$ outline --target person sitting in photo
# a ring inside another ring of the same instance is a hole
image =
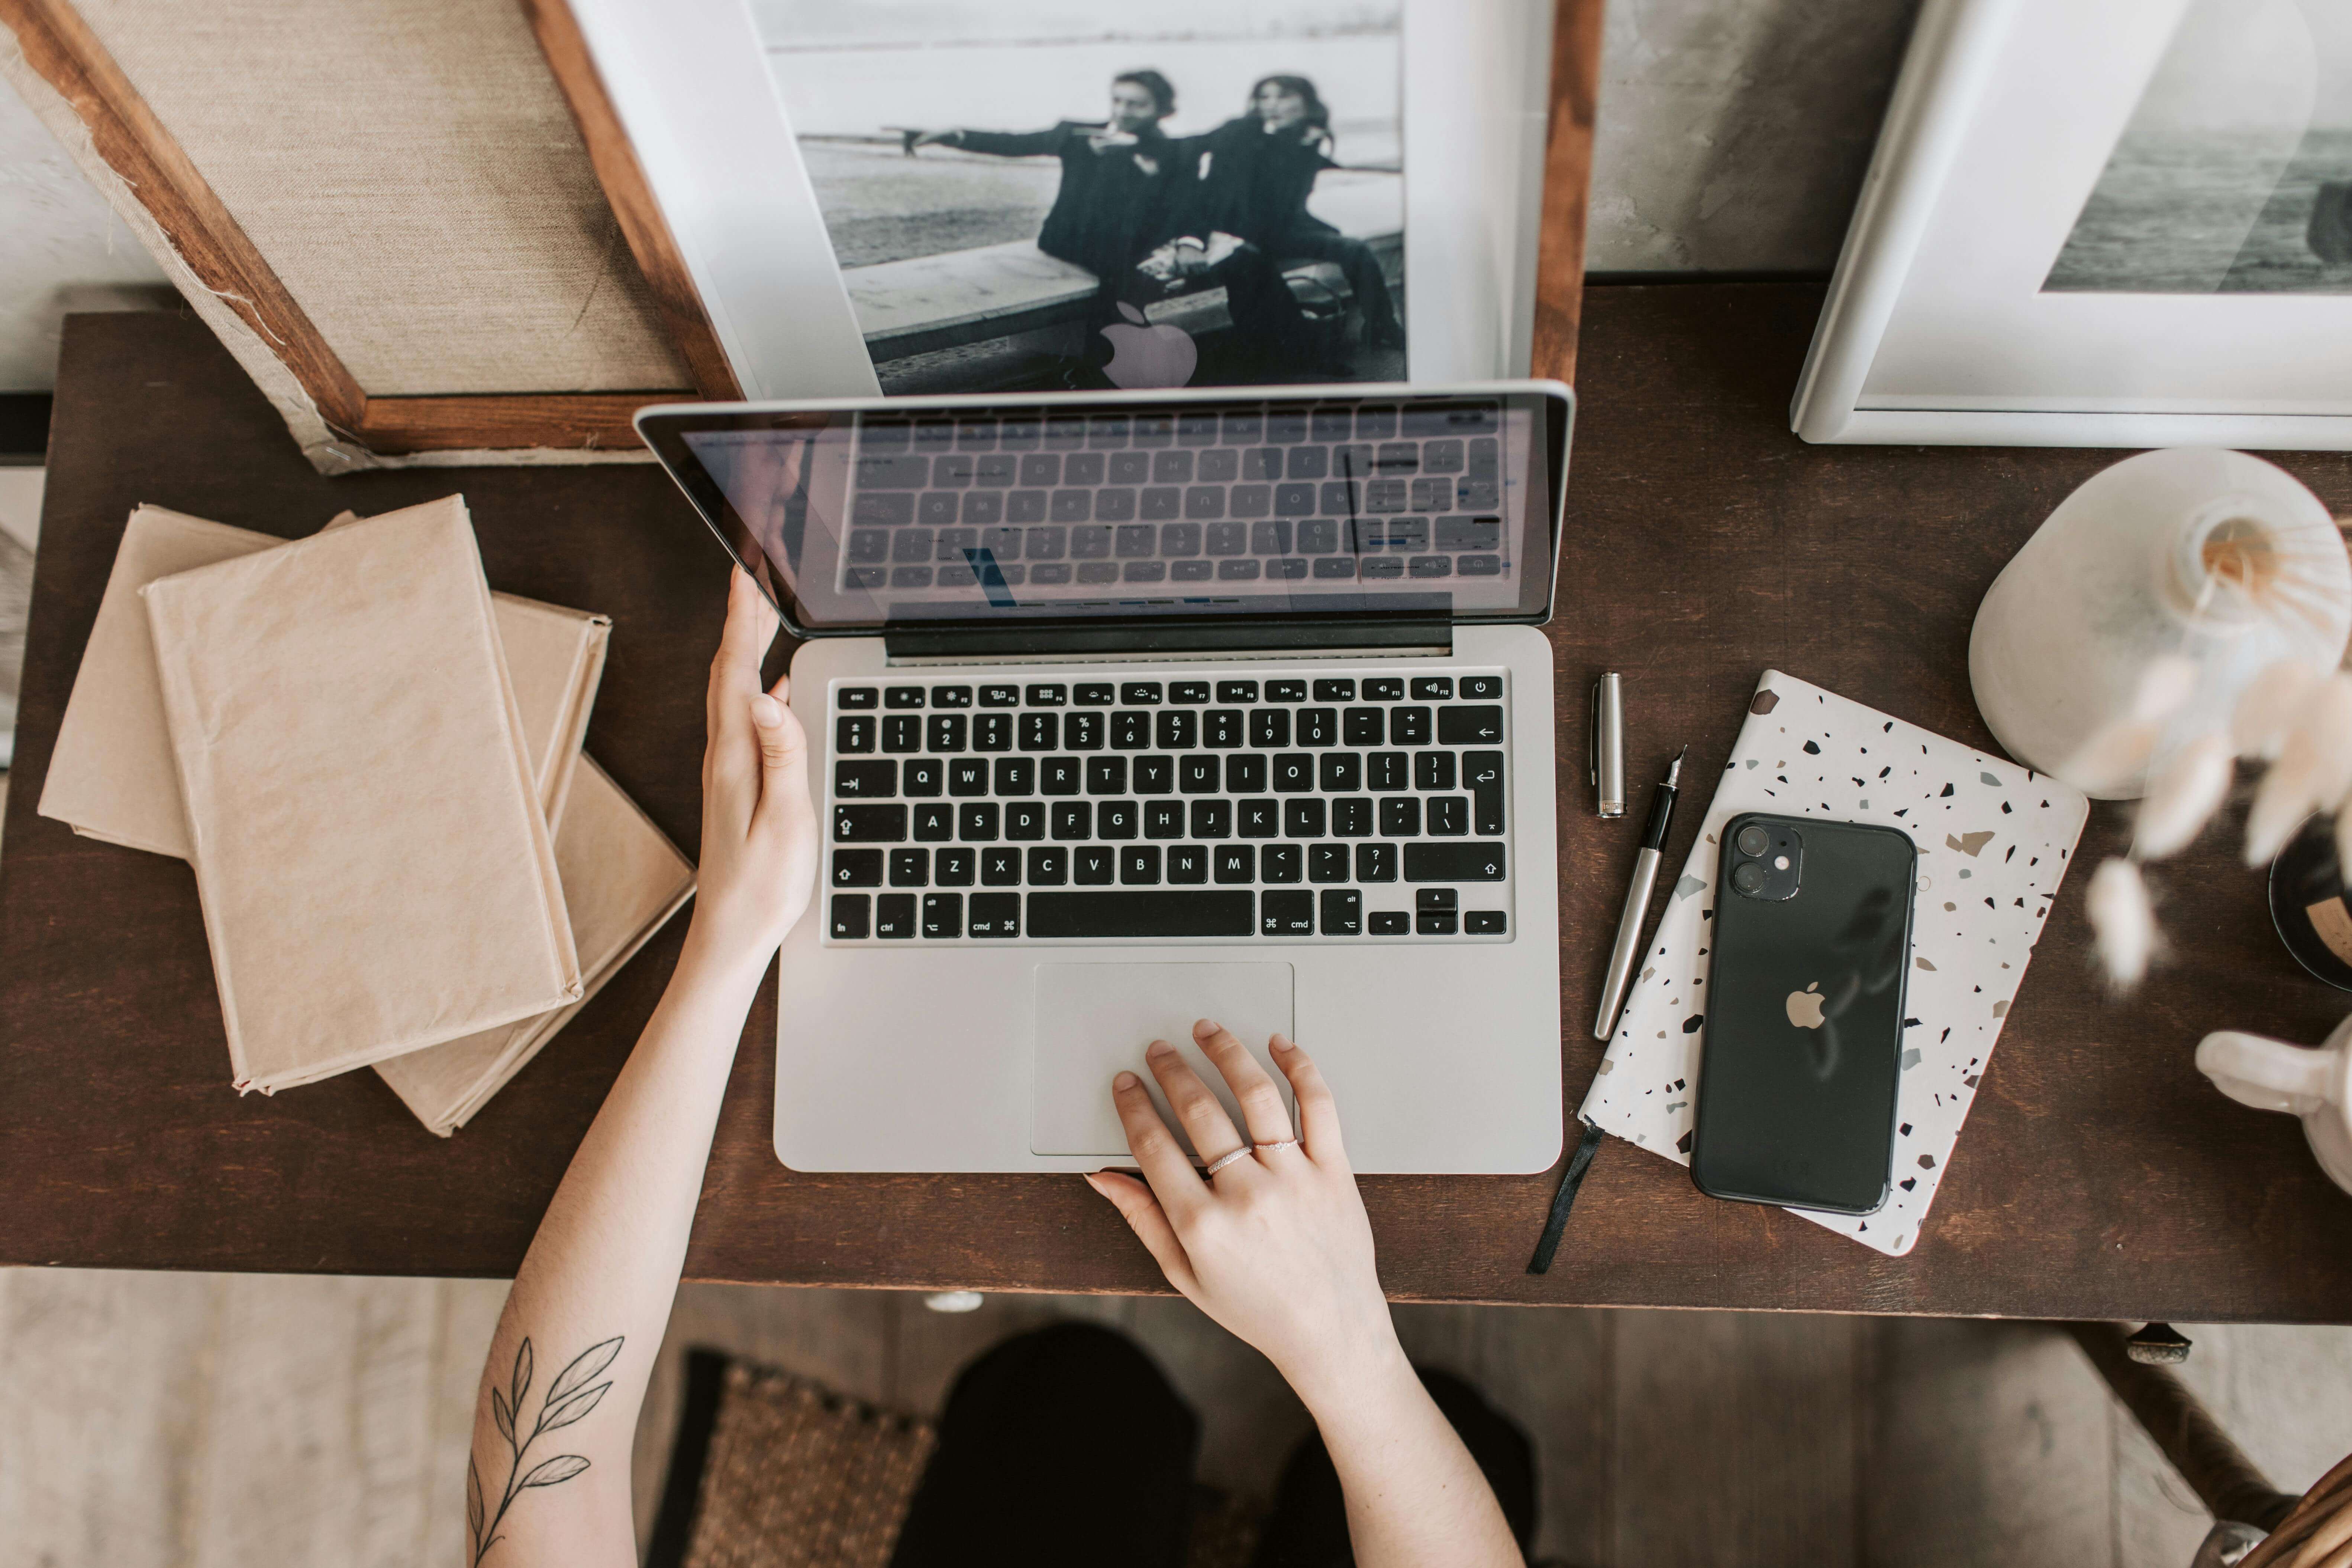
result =
[[[1176,91],[1166,77],[1154,69],[1140,69],[1120,73],[1110,84],[1109,118],[1105,122],[1062,121],[1047,130],[1018,133],[964,129],[928,131],[908,136],[908,153],[926,145],[942,145],[997,157],[1055,156],[1063,167],[1059,187],[1035,242],[1042,252],[1088,270],[1112,290],[1156,239],[1165,187],[1184,155],[1161,131],[1160,122],[1175,110]]]

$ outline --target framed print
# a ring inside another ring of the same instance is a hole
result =
[[[1792,427],[1808,441],[2125,447],[2200,444],[2300,449],[2352,448],[2352,5],[2325,0],[1927,0],[1921,16],[1792,405]]]

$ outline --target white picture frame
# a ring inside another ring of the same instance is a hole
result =
[[[2200,445],[2293,449],[2352,449],[2352,292],[2203,292],[2050,291],[2042,286],[2149,84],[2195,0],[1928,0],[1923,7],[1791,405],[1791,429],[1811,443],[2124,447]]]

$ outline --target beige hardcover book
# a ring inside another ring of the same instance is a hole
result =
[[[696,886],[695,868],[599,766],[583,756],[570,808],[555,836],[555,852],[584,981],[583,1000],[551,1013],[373,1064],[374,1068],[432,1132],[446,1137],[463,1125],[535,1055],[690,897]]]
[[[90,837],[185,859],[186,829],[163,712],[150,626],[137,591],[158,578],[281,546],[283,539],[143,505],[130,517],[59,730],[37,810]],[[493,595],[500,637],[541,799],[551,826],[558,824],[603,669],[610,636],[610,618],[499,593]]]
[[[470,521],[454,497],[151,583],[142,592],[237,1088],[277,1090],[551,1010],[581,997],[582,983],[560,880]]]

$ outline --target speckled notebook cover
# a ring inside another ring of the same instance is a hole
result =
[[[2071,786],[1854,703],[1779,671],[1766,671],[1680,878],[1664,892],[1667,906],[1580,1114],[1604,1131],[1686,1165],[1704,1030],[1706,957],[1722,825],[1740,812],[1759,811],[1895,826],[1910,836],[1920,856],[1890,1200],[1870,1216],[1790,1211],[1894,1257],[1914,1246],[2086,818],[2087,800]]]

